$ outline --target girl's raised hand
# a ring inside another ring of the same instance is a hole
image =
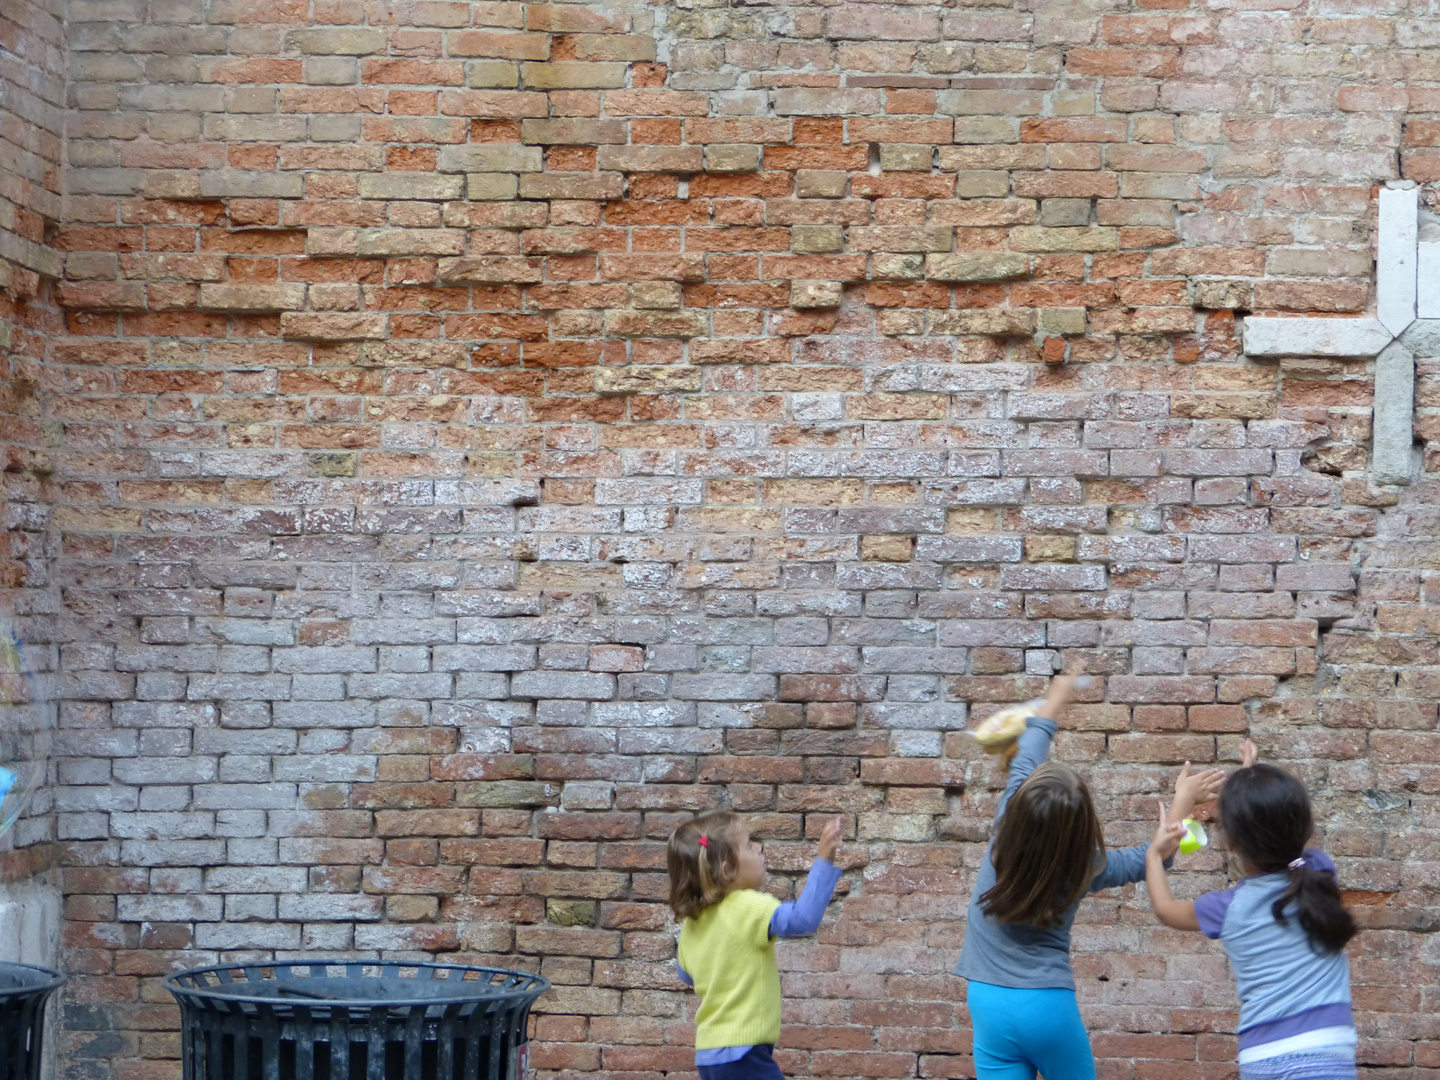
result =
[[[834,863],[840,848],[843,823],[841,817],[837,816],[826,824],[819,841],[818,858]]]
[[[1077,687],[1083,689],[1088,687],[1091,681],[1089,676],[1058,675],[1051,680],[1043,703],[1036,711],[1036,715],[1056,721]]]
[[[1159,817],[1159,824],[1147,851],[1147,857],[1153,855],[1162,861],[1171,858],[1178,850],[1180,842],[1186,833],[1186,828],[1180,820],[1170,820],[1163,801],[1158,803]]]
[[[1241,763],[1242,767],[1249,767],[1254,765],[1258,759],[1258,749],[1251,739],[1247,738],[1240,745],[1239,750]]]
[[[1174,803],[1187,811],[1179,817],[1187,816],[1194,806],[1207,802],[1217,797],[1225,780],[1225,773],[1217,768],[1210,768],[1194,774],[1190,772],[1190,763],[1186,761],[1176,779]]]

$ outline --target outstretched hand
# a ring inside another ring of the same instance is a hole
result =
[[[841,836],[843,823],[841,818],[837,816],[825,825],[819,841],[818,858],[834,863],[841,845]]]
[[[1154,856],[1163,862],[1175,855],[1187,830],[1183,822],[1178,819],[1172,820],[1168,815],[1163,801],[1158,803],[1159,823],[1156,831],[1147,850],[1147,857]]]
[[[1240,745],[1239,749],[1240,759],[1242,767],[1249,767],[1255,765],[1258,759],[1258,749],[1252,739],[1246,738]]]
[[[1210,801],[1218,796],[1227,775],[1220,769],[1212,768],[1191,774],[1188,760],[1182,767],[1175,783],[1175,791],[1174,804],[1186,812],[1178,817],[1186,817],[1195,806]]]

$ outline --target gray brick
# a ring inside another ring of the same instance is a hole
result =
[[[437,646],[434,650],[433,662],[436,670],[443,671],[526,671],[536,666],[536,649],[531,646],[461,645],[457,646]]]
[[[397,172],[365,175],[359,177],[359,191],[361,198],[395,200],[447,200],[461,197],[464,181],[461,177],[441,176],[415,172]]]
[[[382,28],[342,27],[327,27],[292,31],[286,37],[286,45],[307,54],[338,55],[365,55],[383,52],[386,46],[386,31]]]
[[[283,675],[247,676],[242,675],[195,675],[190,678],[186,697],[191,701],[216,700],[237,701],[286,700],[290,695],[290,677]]]
[[[376,707],[372,701],[348,701],[326,702],[305,701],[277,703],[274,712],[274,722],[283,727],[305,728],[320,727],[343,728],[367,727],[376,725]]]
[[[126,840],[121,844],[120,861],[122,865],[150,867],[185,866],[205,866],[224,865],[226,860],[224,841],[210,839],[198,840],[179,839],[175,840]]]
[[[455,642],[455,623],[453,619],[419,619],[388,618],[384,619],[355,619],[350,624],[351,636],[356,643],[365,645],[374,644],[449,644]]]
[[[629,478],[625,479],[603,479],[596,482],[596,505],[665,505],[669,504],[694,505],[703,501],[704,481],[687,479],[679,480],[656,478]]]
[[[440,147],[437,157],[437,169],[441,172],[494,173],[540,172],[543,168],[543,152],[539,146],[528,146],[512,143],[468,143]]]
[[[380,919],[383,908],[383,898],[376,896],[350,895],[288,895],[279,896],[279,914],[282,919],[310,921],[370,921]]]
[[[266,950],[281,949],[297,949],[300,944],[300,928],[299,924],[281,923],[266,924],[250,923],[201,923],[195,927],[195,943],[198,948],[231,950],[254,949]]]
[[[305,891],[307,884],[307,873],[303,867],[218,867],[206,871],[204,880],[206,892],[214,893],[299,893]]]
[[[322,754],[277,759],[274,764],[274,777],[278,781],[323,782],[339,782],[344,783],[373,781],[376,777],[376,761],[374,757],[354,755]]]
[[[975,620],[945,620],[938,625],[938,642],[943,646],[1025,647],[1043,647],[1046,643],[1046,632],[1045,623],[1036,621],[979,619]]]
[[[196,785],[193,792],[194,806],[203,809],[234,809],[247,808],[270,809],[287,809],[295,805],[296,789],[294,784],[277,783],[253,784],[210,784]]]
[[[862,670],[868,673],[900,672],[905,673],[959,673],[968,670],[969,653],[967,649],[912,647],[881,647],[862,648]]]
[[[1060,564],[1007,566],[1001,569],[1000,583],[1002,588],[1033,590],[1102,590],[1107,587],[1105,570],[1101,567]]]
[[[1187,555],[1191,561],[1214,561],[1230,563],[1290,562],[1296,558],[1296,542],[1294,537],[1282,536],[1192,536],[1187,538]]]
[[[199,195],[209,198],[299,198],[303,196],[303,175],[297,172],[255,172],[227,169],[201,171]]]
[[[398,674],[350,675],[346,681],[350,696],[361,698],[414,698],[423,699],[451,696],[453,679],[449,673],[424,673],[420,674]]]
[[[1275,585],[1276,589],[1345,592],[1355,589],[1356,582],[1349,564],[1339,563],[1309,563],[1278,566],[1276,572]]]
[[[922,536],[917,540],[915,555],[918,559],[942,563],[951,562],[1007,563],[1019,562],[1022,556],[1022,540],[1017,537],[955,536]]]
[[[372,672],[376,670],[376,653],[373,648],[355,647],[338,647],[298,646],[275,652],[273,662],[276,672],[313,674],[320,673],[335,673]]]
[[[166,896],[149,895],[145,896],[117,896],[117,916],[121,921],[142,922],[217,922],[223,916],[223,898],[219,896],[192,895]]]
[[[575,699],[605,701],[614,699],[616,691],[615,676],[607,673],[521,671],[511,678],[511,694],[517,698]]]
[[[215,758],[199,756],[177,758],[165,757],[130,758],[116,761],[114,773],[117,780],[129,784],[145,784],[162,783],[179,784],[200,783],[216,779],[217,765]]]
[[[277,916],[278,907],[275,896],[263,895],[234,895],[224,898],[225,921],[232,922],[260,921],[265,922],[273,921]]]
[[[219,719],[219,712],[213,704],[181,703],[158,703],[122,702],[115,705],[113,714],[115,723],[123,726],[140,728],[155,727],[203,728],[215,726]]]
[[[866,703],[860,707],[861,721],[865,727],[911,730],[960,730],[966,728],[968,717],[967,705],[959,704],[929,703],[918,704],[884,703]]]
[[[138,804],[138,790],[106,784],[106,786],[69,786],[56,793],[55,804],[59,810],[80,812],[96,810],[115,811],[134,810]]]
[[[675,674],[671,680],[671,689],[674,697],[684,700],[713,701],[752,701],[773,699],[777,689],[777,681],[773,675],[753,674]]]

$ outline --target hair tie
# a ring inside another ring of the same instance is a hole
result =
[[[1304,868],[1307,864],[1305,859],[1303,856],[1293,860],[1288,864],[1288,869],[1292,871]]]
[[[698,842],[701,847],[709,849],[709,839],[707,835],[702,834],[698,839]]]

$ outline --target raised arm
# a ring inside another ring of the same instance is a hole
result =
[[[1162,924],[1175,929],[1196,931],[1200,929],[1193,901],[1176,901],[1168,884],[1165,862],[1173,856],[1186,829],[1178,818],[1168,817],[1163,802],[1159,806],[1159,825],[1145,855],[1145,878],[1153,909]]]
[[[1058,676],[1051,681],[1045,700],[1035,711],[1035,715],[1028,720],[1026,729],[1018,738],[1016,752],[1011,763],[1006,786],[1000,798],[995,817],[997,822],[1013,794],[1035,768],[1046,759],[1054,735],[1058,729],[1056,721],[1068,701],[1076,681],[1073,676]]]
[[[1037,716],[1027,720],[1027,728],[1017,739],[1017,750],[1011,763],[1006,786],[999,801],[995,816],[996,821],[1002,816],[1009,801],[1024,781],[1047,757],[1057,726],[1053,720]]]
[[[795,901],[781,903],[772,916],[769,927],[770,937],[789,938],[809,936],[818,929],[841,873],[833,862],[839,851],[842,821],[837,817],[826,825],[819,842],[819,852],[800,895]]]
[[[1167,815],[1161,803],[1162,816],[1183,832],[1183,820],[1191,815],[1195,806],[1217,797],[1226,775],[1220,769],[1208,769],[1192,775],[1190,771],[1190,763],[1186,762],[1180,771],[1175,784],[1175,795]],[[1149,845],[1137,845],[1126,848],[1107,850],[1105,863],[1090,886],[1091,892],[1148,879],[1147,855],[1155,848],[1153,842]],[[1175,845],[1166,847],[1162,855],[1162,870],[1169,869],[1178,846],[1178,839]]]

